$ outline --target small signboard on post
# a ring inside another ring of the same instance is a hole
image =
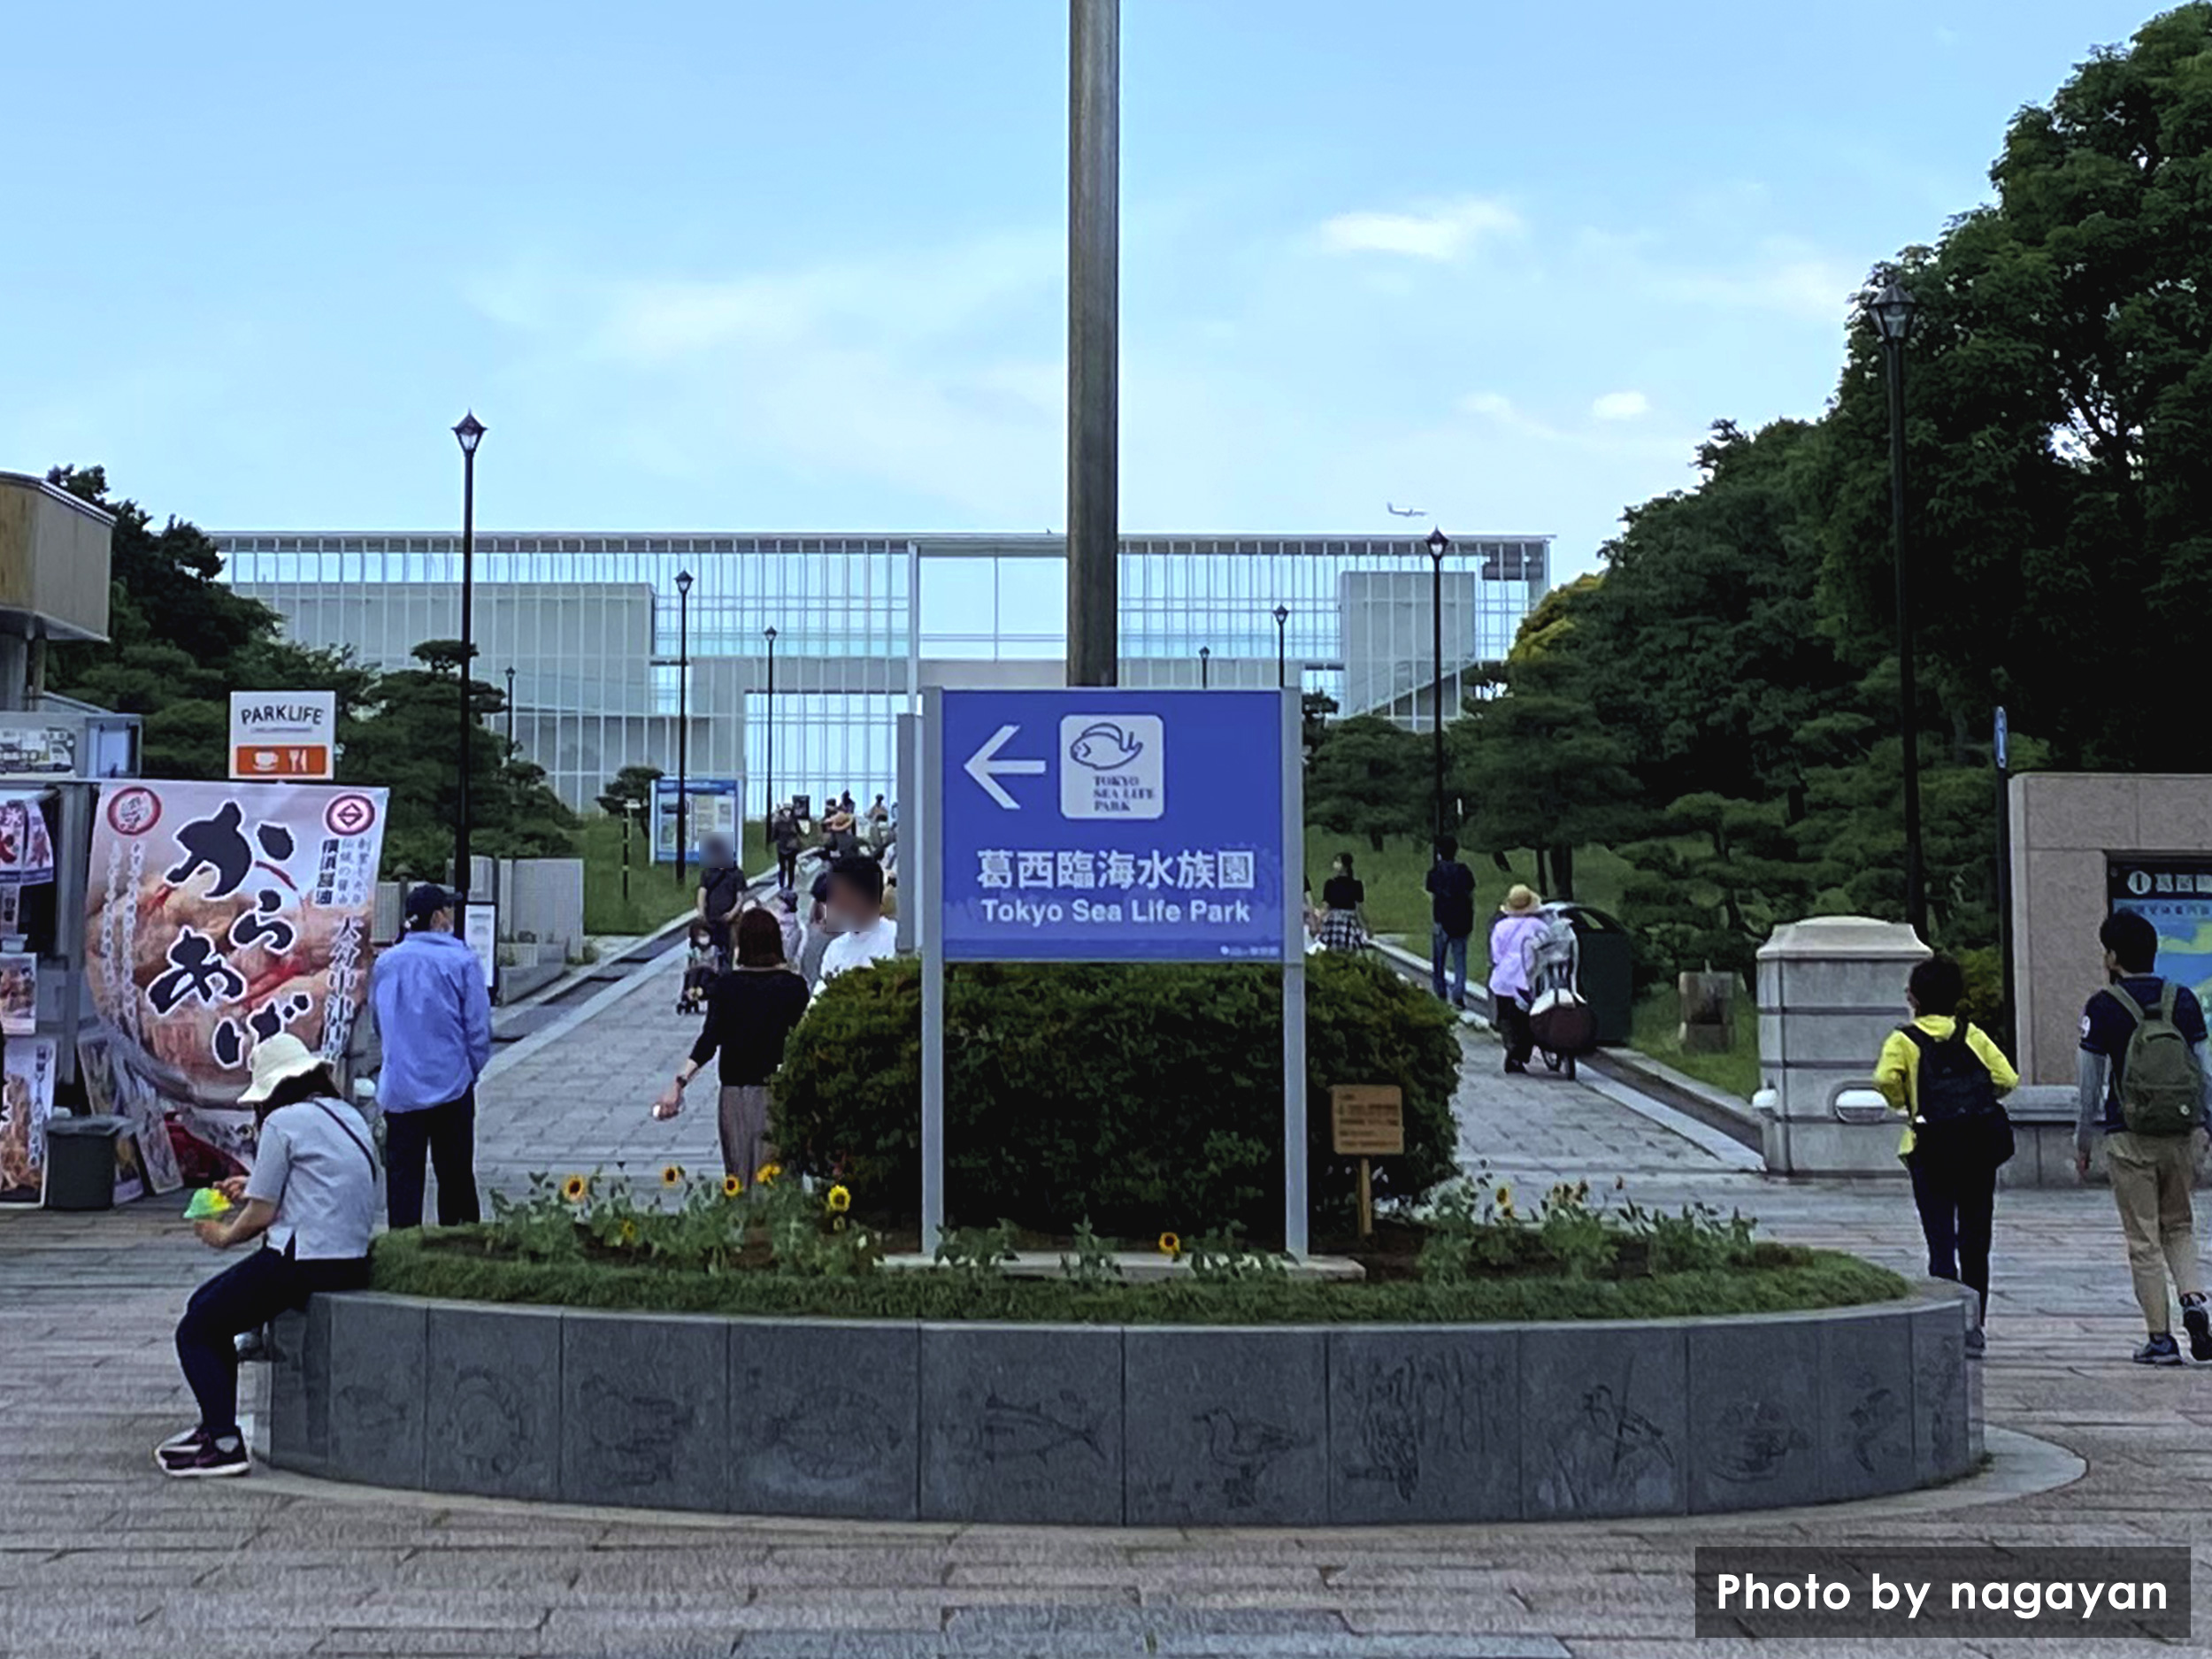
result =
[[[332,691],[234,692],[230,693],[229,776],[234,780],[329,780],[334,778],[336,697]]]
[[[1337,1156],[1358,1157],[1359,1234],[1363,1238],[1372,1234],[1371,1157],[1402,1156],[1404,1149],[1402,1091],[1396,1086],[1345,1085],[1332,1087],[1333,1147]]]

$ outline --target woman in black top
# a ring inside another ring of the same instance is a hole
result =
[[[749,1182],[773,1154],[768,1143],[769,1080],[781,1062],[787,1037],[803,1016],[810,1002],[807,984],[785,961],[781,927],[771,911],[757,907],[742,912],[735,926],[736,967],[718,979],[709,992],[707,1018],[688,1059],[653,1108],[656,1118],[672,1118],[681,1109],[683,1090],[703,1066],[719,1052],[719,1131],[726,1173]]]
[[[1367,927],[1363,912],[1364,886],[1354,874],[1353,854],[1344,851],[1333,860],[1332,874],[1323,887],[1323,917],[1320,930],[1320,941],[1326,950],[1351,953],[1363,949],[1367,941]]]

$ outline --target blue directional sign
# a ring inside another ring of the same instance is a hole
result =
[[[936,906],[943,957],[954,960],[1163,961],[1285,960],[1296,911],[1286,858],[1286,697],[1278,691],[943,691],[936,744],[941,878]]]

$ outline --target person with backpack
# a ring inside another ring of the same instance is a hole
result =
[[[1471,872],[1459,859],[1456,838],[1448,834],[1438,837],[1434,844],[1435,860],[1425,879],[1425,887],[1432,900],[1432,990],[1439,1000],[1446,999],[1448,963],[1452,972],[1450,1001],[1454,1009],[1465,1009],[1468,941],[1473,930],[1475,883]]]
[[[1970,1356],[1984,1354],[1997,1170],[2014,1154],[2014,1133],[2001,1102],[2020,1081],[2015,1069],[1992,1039],[1957,1012],[1965,993],[1964,973],[1957,961],[1939,954],[1916,964],[1909,977],[1906,1000],[1914,1018],[1886,1038],[1875,1070],[1875,1085],[1891,1106],[1907,1118],[1898,1152],[1909,1171],[1926,1244],[1931,1277],[1962,1283],[1977,1294],[1977,1319],[1966,1342]]]
[[[2206,1125],[2205,1015],[2193,991],[2155,973],[2158,933],[2147,917],[2123,910],[2108,917],[2099,930],[2109,985],[2089,998],[2082,1018],[2078,1073],[2078,1171],[2086,1179],[2093,1135],[2101,1131],[2110,1182],[2127,1247],[2135,1294],[2147,1322],[2148,1340],[2132,1356],[2139,1363],[2172,1366],[2184,1363],[2171,1328],[2168,1279],[2179,1300],[2193,1358],[2212,1362],[2212,1329],[2194,1239],[2192,1196],[2200,1130]]]
[[[1539,895],[1525,885],[1517,884],[1510,889],[1489,938],[1490,966],[1488,978],[1493,1024],[1505,1049],[1503,1070],[1506,1074],[1525,1073],[1534,1048],[1534,1035],[1529,1012],[1534,997],[1529,972],[1533,949],[1548,929]]]

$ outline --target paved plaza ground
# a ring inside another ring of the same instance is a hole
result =
[[[102,1216],[0,1215],[0,1655],[1555,1655],[1661,1659],[1692,1650],[1689,1555],[1699,1542],[1850,1545],[2187,1543],[2205,1565],[2212,1371],[2146,1371],[2125,1363],[2138,1331],[2110,1200],[2103,1192],[2029,1191],[2002,1195],[1985,1394],[1987,1421],[2065,1449],[2039,1457],[1939,1494],[1734,1519],[1305,1532],[1099,1532],[649,1517],[340,1490],[267,1471],[235,1483],[168,1483],[151,1468],[150,1446],[192,1417],[168,1340],[183,1294],[215,1264],[174,1217],[174,1200]],[[1910,1273],[1918,1271],[1917,1231],[1901,1182],[1785,1184],[1730,1169],[1704,1149],[1592,1090],[1553,1079],[1497,1076],[1495,1049],[1474,1038],[1459,1102],[1467,1157],[1522,1184],[1581,1178],[1659,1203],[1699,1198],[1756,1214],[1772,1236],[1855,1249]],[[645,1109],[688,1041],[666,970],[631,995],[603,994],[578,1020],[503,1053],[484,1091],[482,1138],[487,1180],[512,1185],[528,1170],[716,1161],[710,1113],[657,1125]],[[1842,1655],[1896,1651],[1878,1643],[1697,1643],[1698,1652]],[[1912,1655],[1999,1653],[2018,1644],[1925,1641]],[[2064,1644],[2065,1654],[2140,1653],[2148,1644]]]

